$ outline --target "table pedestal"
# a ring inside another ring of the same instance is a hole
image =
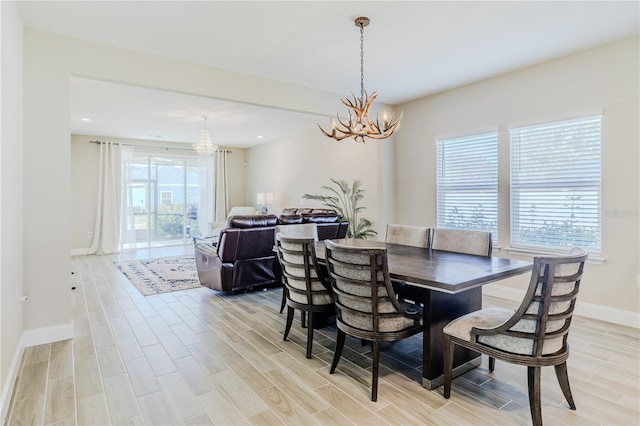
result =
[[[443,384],[443,373],[444,335],[442,330],[450,321],[468,313],[482,308],[482,288],[478,287],[456,294],[449,294],[433,290],[424,289],[423,348],[423,386],[428,389],[434,389]],[[454,351],[453,378],[480,365],[482,356],[477,352],[456,346]]]

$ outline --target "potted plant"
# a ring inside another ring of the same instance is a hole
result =
[[[304,193],[303,197],[304,199],[321,201],[327,207],[335,209],[341,217],[341,220],[349,221],[349,225],[347,231],[347,237],[361,239],[366,239],[367,237],[377,235],[377,233],[373,228],[372,222],[363,217],[359,217],[359,213],[367,208],[359,204],[364,199],[364,191],[359,180],[355,180],[351,186],[344,180],[330,179],[337,188],[329,186],[322,186],[321,189],[329,192],[329,195]]]

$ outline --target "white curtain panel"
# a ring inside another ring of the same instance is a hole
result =
[[[119,249],[136,248],[136,238],[135,221],[133,201],[133,183],[132,170],[134,162],[134,148],[131,146],[121,146],[122,162],[122,175],[121,196],[121,208],[118,216],[120,222]]]
[[[106,254],[117,253],[120,227],[120,222],[122,155],[122,150],[119,144],[108,142],[100,142],[99,182],[97,190],[97,208],[93,240],[89,250],[89,254]]]
[[[228,209],[227,178],[227,156],[228,152],[225,150],[216,151],[214,156],[215,160],[214,171],[215,175],[214,184],[214,222],[225,222]]]
[[[215,221],[214,218],[214,158],[209,156],[198,156],[198,181],[200,204],[198,210],[198,222],[201,236],[208,236],[212,235],[211,223]]]

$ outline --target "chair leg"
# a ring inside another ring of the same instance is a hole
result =
[[[281,305],[280,309],[280,313],[282,313],[283,312],[286,305],[287,291],[287,290],[286,286],[283,286],[282,297]]]
[[[294,308],[293,308],[289,306],[287,310],[287,314],[286,325],[283,340],[285,340],[286,341],[292,325],[294,317]]]
[[[492,372],[494,371],[495,367],[495,358],[493,357],[489,357],[489,371]]]
[[[557,378],[563,393],[567,402],[572,410],[576,409],[575,403],[573,399],[570,387],[566,362],[555,366],[555,370]]]
[[[313,333],[314,335],[313,326],[313,320],[314,316],[313,312],[309,312],[308,314],[307,335],[307,347],[306,358],[310,359],[312,356]]]
[[[304,328],[307,326],[307,320],[306,322],[307,315],[306,311],[301,311],[301,327]]]
[[[339,330],[337,332],[336,345],[335,349],[334,356],[330,370],[330,374],[334,373],[342,353],[345,341],[346,335],[343,331]]]
[[[450,398],[451,386],[452,379],[453,357],[453,345],[450,336],[445,334],[444,337],[444,351],[443,355],[444,359],[444,375],[443,379],[444,391],[444,397],[448,399]]]
[[[379,340],[372,340],[372,354],[373,358],[372,373],[372,389],[371,400],[376,403],[377,399],[378,383],[379,371]]]
[[[533,426],[542,426],[541,402],[540,391],[541,367],[534,367],[528,366],[528,388],[530,408],[532,419]]]

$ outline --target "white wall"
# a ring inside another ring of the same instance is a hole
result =
[[[6,412],[8,399],[19,360],[20,339],[23,328],[23,316],[18,301],[23,292],[23,245],[22,240],[23,222],[22,175],[23,171],[22,160],[22,120],[23,44],[22,23],[17,9],[16,2],[2,1],[0,5],[0,92],[1,96],[0,117],[0,382],[2,389],[2,398],[0,402],[3,420]]]
[[[323,135],[316,127],[303,134],[249,149],[247,157],[247,194],[252,198],[250,205],[256,205],[255,194],[259,192],[274,192],[275,204],[269,207],[270,212],[279,215],[284,207],[322,207],[321,202],[301,200],[303,193],[316,193],[330,195],[321,189],[322,186],[333,186],[330,178],[345,180],[350,184],[355,180],[361,180],[365,195],[362,205],[366,207],[361,216],[373,221],[379,233],[383,236],[387,218],[380,206],[384,197],[381,168],[380,163],[388,163],[380,159],[383,144],[374,141],[364,144],[360,144],[348,139],[338,142]],[[384,167],[392,167],[389,163]]]
[[[403,127],[396,135],[396,215],[400,222],[436,226],[436,154],[434,138],[440,135],[448,135],[493,127],[499,129],[500,156],[499,243],[502,248],[509,246],[509,153],[507,125],[516,122],[557,117],[561,115],[602,108],[604,112],[602,130],[602,226],[603,234],[602,249],[606,262],[602,265],[588,264],[578,303],[599,305],[609,309],[635,313],[636,322],[639,309],[640,292],[636,284],[636,276],[640,270],[639,223],[639,87],[639,41],[637,37],[614,43],[401,105],[396,108],[404,111]],[[512,287],[525,288],[528,276],[508,282]],[[499,255],[509,255],[504,250]]]
[[[138,146],[150,146],[157,147],[187,149],[191,148],[191,144],[149,141],[81,135],[71,135],[71,249],[74,254],[85,254],[92,243],[92,238],[88,237],[89,232],[93,232],[97,205],[96,190],[98,183],[99,145],[88,142],[98,140],[105,140]],[[245,173],[246,149],[220,147],[232,151],[228,156],[228,179],[229,201],[230,206],[237,205],[244,205],[246,181]]]

